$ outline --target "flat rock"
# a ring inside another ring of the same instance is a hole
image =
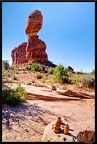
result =
[[[69,131],[70,134],[69,135],[65,135],[63,132],[63,130],[59,133],[56,134],[54,131],[53,126],[54,125],[56,121],[51,122],[49,125],[46,126],[46,127],[43,134],[42,141],[43,142],[77,142],[77,136],[79,132],[85,130],[85,129],[90,130],[92,130],[92,128],[86,126],[86,127],[79,123],[71,122],[68,123],[70,128]],[[67,121],[63,118],[61,118],[63,123],[63,124],[62,123],[61,128],[62,130],[62,125],[64,126],[64,128],[67,123]]]

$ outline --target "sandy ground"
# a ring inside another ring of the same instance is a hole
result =
[[[71,122],[79,123],[83,126],[83,130],[88,128],[92,130],[95,130],[95,99],[82,99],[77,101],[65,100],[56,101],[42,100],[34,99],[32,100],[27,100],[26,103],[24,103],[20,105],[15,107],[3,106],[2,109],[2,142],[41,142],[44,130],[49,123],[56,120],[58,116],[62,117],[66,116],[65,117],[68,123]],[[25,73],[23,78],[23,74],[20,80],[24,83],[31,81],[31,77],[28,78],[28,80]],[[24,76],[27,80],[24,81]],[[39,91],[39,86],[36,91],[36,88],[35,89],[36,92],[38,89]],[[46,91],[43,92],[46,94]],[[71,88],[72,90],[72,85]]]
[[[2,142],[41,142],[44,130],[47,125],[51,122],[57,119],[57,116],[63,117],[65,116],[67,120],[68,124],[70,122],[81,123],[79,124],[83,125],[83,130],[88,128],[92,130],[95,130],[95,108],[94,100],[92,99],[87,99],[89,100],[73,101],[61,101],[57,102],[53,101],[33,100],[27,100],[27,103],[25,103],[19,106],[15,107],[3,107],[2,111],[3,111],[2,131]]]

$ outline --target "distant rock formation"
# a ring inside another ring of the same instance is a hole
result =
[[[68,71],[70,72],[74,72],[74,69],[70,66],[68,66]]]
[[[18,64],[27,63],[26,56],[26,50],[27,42],[25,42],[19,45],[19,46],[14,48],[12,51],[11,55],[12,59],[12,63],[14,64]]]
[[[26,35],[28,35],[28,42],[25,42],[21,44],[17,47],[14,48],[11,53],[12,60],[12,64],[21,64],[25,63],[40,62],[45,62],[43,63],[49,62],[48,60],[48,56],[45,51],[46,51],[46,44],[40,39],[39,38],[38,34],[37,36],[38,31],[42,28],[43,17],[40,11],[36,10],[35,11],[31,13],[28,17],[26,22],[26,26],[25,31]]]

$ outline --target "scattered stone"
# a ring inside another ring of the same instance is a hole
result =
[[[47,85],[45,86],[51,90],[56,90],[56,87],[52,85]]]
[[[56,92],[63,95],[70,97],[76,97],[85,98],[92,99],[94,97],[89,93],[75,92],[74,91],[67,89],[69,90],[61,90],[60,88],[56,88]]]
[[[61,140],[66,141],[66,138],[65,137]]]
[[[32,81],[28,83],[27,84],[27,85],[31,85],[32,83],[32,86],[35,82],[35,80]]]
[[[54,131],[55,133],[59,133],[61,130],[60,124],[56,123],[55,124]]]
[[[69,126],[70,125],[66,124],[66,129],[69,130]]]
[[[69,134],[68,129],[64,128],[64,134],[67,135]]]
[[[67,135],[69,134],[69,125],[67,123],[66,126],[64,129],[64,134]]]
[[[26,132],[30,132],[26,129],[25,130]]]
[[[58,116],[58,118],[57,123],[60,124],[62,123],[61,117]]]
[[[77,136],[77,142],[95,142],[95,132],[94,131],[86,130],[85,131],[79,132],[79,134]]]
[[[55,133],[59,133],[61,130],[60,124],[62,123],[61,118],[62,117],[58,117],[57,121],[56,122],[54,127],[54,131]]]

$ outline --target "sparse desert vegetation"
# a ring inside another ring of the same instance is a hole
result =
[[[27,10],[27,5],[25,5],[26,11],[25,13],[21,13],[24,8],[17,6],[21,12],[17,12],[14,14],[24,14],[15,16],[16,20],[13,20],[14,16],[8,20],[7,19],[12,12],[13,4],[9,7],[5,7],[5,13],[3,8],[4,24],[4,30],[5,38],[3,35],[4,41],[3,45],[5,52],[5,58],[11,49],[12,66],[7,60],[2,60],[2,142],[81,142],[90,143],[95,142],[95,76],[95,70],[91,71],[90,73],[82,72],[82,70],[77,72],[70,66],[67,67],[61,64],[57,65],[50,61],[47,53],[46,52],[47,45],[41,38],[46,36],[46,40],[51,44],[49,45],[53,51],[48,51],[51,56],[59,56],[54,59],[57,64],[58,61],[65,63],[66,58],[68,58],[68,63],[70,63],[80,68],[80,69],[89,68],[85,70],[87,71],[92,68],[92,63],[89,57],[93,56],[90,50],[92,48],[94,48],[92,36],[92,32],[90,27],[80,28],[88,23],[92,26],[92,22],[88,22],[88,17],[90,21],[92,12],[88,9],[90,13],[89,14],[84,11],[80,13],[81,23],[77,15],[80,11],[77,7],[78,13],[75,6],[73,12],[73,3],[71,7],[72,16],[70,12],[68,17],[68,5],[65,10],[66,15],[64,15],[63,10],[63,3],[58,12],[53,9],[54,12],[52,16],[57,20],[51,22],[53,23],[52,27],[46,17],[45,28],[50,28],[50,33],[45,33],[38,35],[43,23],[43,17],[41,11],[37,10],[34,11],[27,17],[25,29],[25,33],[28,37],[26,42],[23,42],[18,45],[16,44],[21,41],[19,39],[24,36],[17,32],[21,32],[23,28],[21,28],[24,16],[22,15],[26,15],[31,7]],[[48,10],[45,16],[49,15],[50,21],[52,11]],[[14,44],[15,44],[13,49],[9,48]],[[84,54],[88,52],[91,54],[90,55]],[[87,64],[89,58],[89,60],[91,63]],[[91,33],[90,37],[87,36]],[[81,5],[83,10],[83,3],[82,5]],[[62,17],[62,20],[58,19]],[[69,20],[66,20],[67,16]],[[64,25],[66,25],[66,29],[65,29]],[[54,8],[52,6],[50,9]],[[84,20],[84,23],[81,21]],[[61,27],[58,26],[61,24]],[[16,34],[16,37],[13,35]],[[9,5],[7,2],[7,6]],[[86,19],[84,15],[87,17]],[[55,40],[55,44],[53,43]],[[87,56],[87,60],[85,59]],[[79,23],[78,25],[77,20]]]
[[[64,90],[68,89],[68,85],[75,86],[73,87],[85,89],[88,90],[90,90],[95,88],[95,74],[94,70],[90,73],[84,73],[80,74],[77,72],[76,72],[69,74],[68,68],[64,67],[64,66],[59,64],[59,65],[54,68],[50,67],[47,67],[40,64],[33,64],[29,66],[29,65],[20,70],[18,66],[9,66],[9,65],[8,61],[2,61],[2,78],[3,88],[2,86],[3,92],[2,90],[3,98],[5,94],[10,97],[10,92],[11,94],[11,98],[8,99],[11,99],[12,97],[12,95],[18,95],[17,93],[17,89],[12,91],[13,90],[8,90],[8,95],[7,93],[7,89],[4,90],[4,83],[12,83],[16,82],[20,84],[25,83],[27,84],[28,83],[32,80],[34,79],[36,81],[40,83],[43,83],[55,86],[59,85],[57,86],[63,90]],[[25,82],[25,79],[28,79],[28,82]],[[19,91],[21,87],[22,90],[22,87],[18,86]],[[24,77],[22,78],[20,77],[24,75]],[[30,79],[29,80],[29,75],[30,77]],[[3,102],[5,102],[4,99]],[[32,74],[32,79],[31,76]],[[16,94],[15,92],[16,90]],[[22,96],[22,93],[21,94]],[[22,100],[21,101],[22,103]],[[9,102],[8,103],[9,105]],[[18,105],[18,102],[17,103]]]
[[[20,141],[29,142],[34,141],[32,142],[40,141],[41,143],[46,126],[57,118],[59,116],[63,118],[65,114],[65,118],[70,124],[74,123],[80,123],[81,127],[85,128],[90,127],[90,129],[94,130],[94,123],[95,111],[94,113],[95,105],[95,77],[95,73],[94,69],[91,73],[81,73],[75,72],[69,73],[69,69],[60,64],[54,67],[49,67],[39,63],[37,63],[19,67],[18,65],[10,66],[7,61],[1,64],[3,68],[2,71],[2,113],[3,117],[2,121],[3,141]],[[20,133],[21,137],[17,134]],[[60,140],[62,135],[59,136]],[[78,130],[78,127],[74,128]],[[13,138],[10,137],[13,135]],[[73,127],[73,125],[70,126]],[[24,133],[21,132],[24,131]],[[77,118],[76,116],[77,113]],[[36,139],[37,136],[37,141]]]

